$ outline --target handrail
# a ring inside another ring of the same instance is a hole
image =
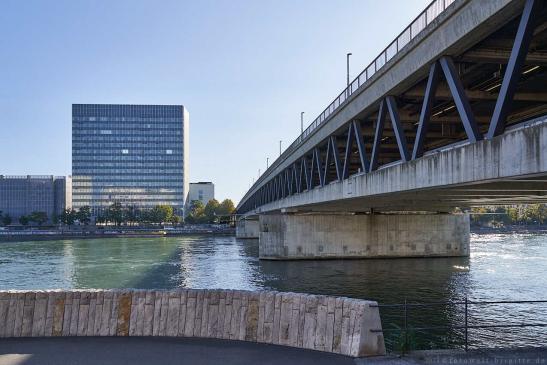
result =
[[[280,157],[293,150],[302,143],[323,123],[332,115],[358,90],[391,59],[434,20],[448,8],[448,7],[457,0],[433,0],[395,39],[344,89],[324,110],[283,152]],[[259,183],[267,170],[258,178],[255,184]],[[270,167],[271,168],[275,165],[275,161]]]

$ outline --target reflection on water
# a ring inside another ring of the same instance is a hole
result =
[[[232,237],[217,237],[207,236],[156,238],[123,238],[0,243],[0,289],[93,288],[173,288],[177,287],[200,288],[269,289],[355,297],[373,299],[381,303],[460,301],[466,296],[471,300],[515,300],[547,298],[547,236],[539,234],[472,235],[471,258],[298,261],[258,261],[258,240],[238,240]],[[529,322],[547,321],[547,305],[506,305],[475,308],[470,307],[470,323]],[[463,307],[452,304],[421,310],[413,309],[409,314],[413,326],[459,324],[463,321]],[[545,328],[471,331],[470,338],[475,342],[498,344],[524,338],[534,344],[547,338]],[[447,339],[444,331],[435,340],[416,334],[421,346],[432,347],[445,345],[462,339],[461,331],[452,332]],[[401,311],[382,310],[384,327],[388,328],[401,321]],[[423,318],[428,318],[428,323],[422,323]]]

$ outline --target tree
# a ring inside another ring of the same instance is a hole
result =
[[[180,224],[182,220],[180,216],[176,215],[173,215],[170,221],[170,223],[175,224],[173,225]]]
[[[141,213],[139,209],[135,206],[131,205],[133,206],[128,206],[125,210],[124,217],[127,222],[132,222],[130,223],[139,222],[142,217],[141,218]]]
[[[209,223],[214,223],[216,220],[220,205],[218,201],[216,199],[212,199],[207,202],[207,203],[204,209],[204,213]]]
[[[122,224],[123,220],[123,209],[121,203],[117,202],[111,204],[107,209],[105,217],[107,222],[112,222],[119,226]]]
[[[217,214],[222,215],[230,215],[234,213],[235,211],[235,206],[231,199],[224,199],[220,204],[219,210]]]
[[[81,223],[86,225],[90,223],[91,219],[91,210],[89,206],[81,206],[76,214],[76,219]]]
[[[519,218],[518,209],[517,209],[513,207],[508,207],[506,213],[507,211],[507,215],[511,224],[517,224],[519,220]]]
[[[186,218],[186,222],[196,224],[204,223],[208,220],[205,214],[205,208],[202,202],[198,200],[195,200],[191,202],[190,211],[190,212]]]
[[[37,211],[33,211],[29,216],[29,221],[37,223],[40,227],[43,223],[47,222],[48,218],[47,213],[45,212]]]
[[[8,214],[6,214],[2,216],[1,217],[3,225],[8,226],[12,223],[12,219],[10,215]]]
[[[60,222],[64,224],[69,226],[73,225],[76,219],[76,215],[77,215],[75,210],[68,208],[70,209],[65,209],[61,214],[60,218]]]
[[[169,205],[157,205],[152,209],[151,214],[152,222],[157,223],[162,223],[171,221],[171,220],[173,216],[173,207]]]
[[[21,225],[26,226],[27,226],[29,222],[29,218],[27,216],[23,215],[19,217],[19,221]]]

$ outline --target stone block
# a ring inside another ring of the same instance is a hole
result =
[[[120,295],[117,300],[118,306],[117,321],[116,336],[129,336],[129,330],[131,310],[132,298],[131,292],[124,291]]]

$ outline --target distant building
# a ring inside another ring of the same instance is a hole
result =
[[[19,218],[24,215],[28,215],[33,212],[45,212],[48,216],[49,221],[55,215],[59,215],[66,209],[71,207],[71,181],[70,177],[48,176],[36,176],[32,175],[22,176],[8,176],[0,175],[0,209],[3,215],[9,215],[12,219],[12,223],[17,223]]]
[[[214,184],[211,182],[199,182],[195,183],[190,183],[189,194],[188,193],[187,205],[188,209],[193,201],[201,201],[205,206],[210,200],[214,199]]]
[[[115,105],[93,104],[73,104],[72,109],[72,144],[73,204],[75,208],[90,206],[93,216],[97,216],[113,203],[118,202],[125,206],[134,206],[141,209],[151,208],[157,205],[169,205],[173,207],[176,214],[183,215],[185,199],[188,193],[189,131],[189,113],[183,105]]]

